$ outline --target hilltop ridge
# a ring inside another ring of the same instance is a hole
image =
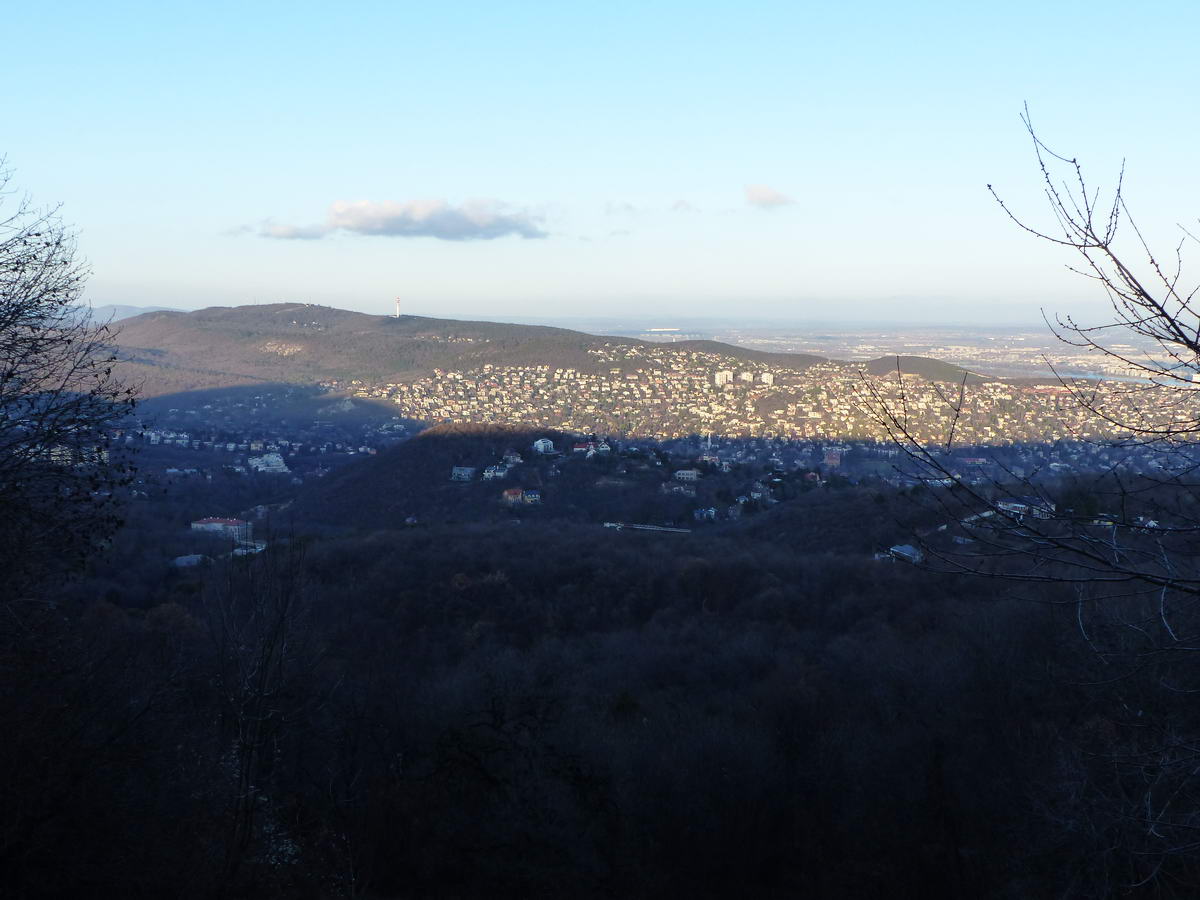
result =
[[[686,341],[665,345],[630,337],[598,336],[559,327],[434,318],[410,315],[398,317],[375,315],[304,303],[280,303],[264,305],[206,308],[192,312],[154,311],[122,320],[118,337],[122,374],[141,385],[146,396],[198,389],[270,382],[311,383],[326,381],[401,381],[436,370],[458,371],[484,366],[547,365],[593,372],[601,363],[594,352],[605,347],[669,348],[721,355],[733,362],[768,364],[799,370],[831,361],[813,354],[771,353],[713,341]],[[928,370],[947,380],[958,380],[966,370],[932,360]],[[894,357],[878,363],[893,368]]]

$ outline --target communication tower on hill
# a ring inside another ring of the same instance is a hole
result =
[[[395,316],[398,320],[401,316],[401,300],[398,296],[395,299]]]

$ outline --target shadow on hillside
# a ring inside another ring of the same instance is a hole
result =
[[[396,417],[396,407],[383,399],[349,396],[344,392],[327,390],[319,385],[264,382],[259,384],[211,387],[163,394],[142,399],[138,405],[138,415],[144,424],[167,426],[185,424],[198,428],[223,426],[231,422],[244,425],[279,423],[295,425],[306,419],[357,423]]]

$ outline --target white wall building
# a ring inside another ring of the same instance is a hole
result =
[[[280,453],[270,452],[257,457],[252,457],[247,460],[248,465],[256,471],[271,474],[289,474],[290,470],[285,463]]]
[[[209,517],[194,521],[190,525],[192,531],[205,532],[238,541],[250,541],[252,537],[252,524],[243,520],[230,518]]]

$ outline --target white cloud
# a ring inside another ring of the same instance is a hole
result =
[[[280,225],[269,222],[263,225],[259,231],[261,236],[279,239],[292,240],[310,240],[319,239],[328,234],[330,229],[326,226],[320,225],[300,226]]]
[[[427,237],[451,241],[490,240],[511,235],[529,239],[547,237],[539,217],[527,211],[512,209],[496,201],[484,200],[471,201],[456,207],[442,200],[403,203],[341,202],[333,204],[324,225],[296,226],[267,223],[258,231],[261,236],[271,238],[313,240],[340,231],[360,235],[402,237]]]
[[[770,209],[793,204],[793,199],[766,185],[758,184],[752,184],[745,187],[746,202],[752,206],[764,209]]]

